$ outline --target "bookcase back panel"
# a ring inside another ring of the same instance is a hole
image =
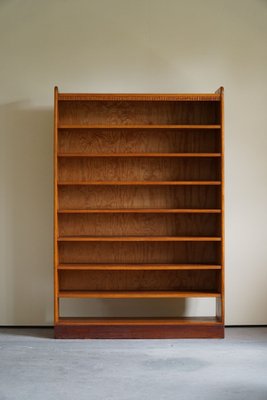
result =
[[[219,124],[220,118],[219,109],[220,111],[220,102],[176,101],[167,102],[161,101],[68,101],[60,101],[58,106],[59,112],[59,124],[107,124],[111,125],[122,124],[128,125],[137,124]]]
[[[116,263],[121,264],[125,263],[129,264],[137,263],[166,264],[170,263],[187,264],[220,264],[221,260],[221,243],[219,242],[137,242],[61,242],[58,244],[59,250],[59,263],[86,263],[91,264]]]
[[[68,290],[91,291],[145,291],[149,290],[154,291],[207,291],[218,292],[217,279],[218,271],[209,270],[205,271],[60,271],[59,278],[59,288],[61,291]]]
[[[219,171],[220,163],[220,159],[216,158],[196,158],[192,159],[184,158],[126,158],[122,157],[116,158],[61,158],[59,161],[59,169],[58,174],[60,182],[71,181],[78,181],[80,182],[93,180],[94,181],[157,181],[161,180],[165,181],[192,180],[220,180],[220,175]]]
[[[64,129],[59,131],[58,150],[61,153],[143,153],[150,152],[161,153],[192,152],[221,152],[220,134],[220,130],[196,130],[177,130],[159,129],[155,130],[129,129]]]
[[[68,236],[92,236],[96,237],[107,236],[199,236],[220,236],[220,214],[127,214],[59,214],[59,234],[61,237]]]
[[[58,198],[59,196],[59,209],[116,209],[131,208],[135,209],[142,208],[202,208],[206,209],[213,208],[220,208],[221,204],[221,188],[216,186],[179,186],[175,187],[167,186],[162,187],[158,186],[106,186],[65,186],[59,187]]]

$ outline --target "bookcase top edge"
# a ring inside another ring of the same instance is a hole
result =
[[[177,94],[173,93],[169,94],[157,93],[58,93],[58,100],[61,101],[125,101],[221,101],[221,95],[217,93],[207,94],[202,93],[196,94]]]

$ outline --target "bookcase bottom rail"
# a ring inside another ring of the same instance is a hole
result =
[[[222,324],[189,324],[153,324],[132,325],[128,323],[124,325],[96,324],[91,325],[87,324],[56,324],[54,328],[55,338],[58,339],[172,339],[211,338],[224,338],[224,325]]]

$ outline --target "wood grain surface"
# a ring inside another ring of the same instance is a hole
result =
[[[142,214],[59,214],[59,237],[70,236],[220,236],[220,215],[212,214],[178,214],[174,215],[170,214]]]
[[[175,291],[218,292],[217,281],[217,276],[220,272],[216,270],[192,271],[72,271],[59,271],[59,291],[67,290],[74,291],[76,290],[81,291]]]
[[[80,182],[89,181],[214,181],[220,181],[220,160],[216,158],[137,158],[105,158],[60,158],[58,161],[58,178],[60,182],[76,181]]]
[[[189,186],[172,187],[168,186],[161,187],[151,186],[126,186],[122,187],[118,186],[61,186],[58,189],[58,200],[60,209],[114,209],[129,208],[133,209],[138,208],[213,208],[220,208],[221,202],[220,200],[221,188],[214,186]]]
[[[80,153],[84,152],[93,153],[118,153],[122,152],[131,153],[143,153],[147,152],[164,153],[187,152],[201,152],[205,153],[220,152],[220,131],[216,130],[172,130],[168,129],[150,130],[134,129],[130,131],[123,129],[92,129],[86,130],[64,129],[59,131],[58,144],[58,151],[61,153]]]
[[[216,124],[220,122],[220,102],[215,102],[181,101],[177,102],[155,101],[100,101],[66,101],[58,103],[59,115],[59,124],[107,124],[112,125],[121,124],[130,125],[135,123],[142,124]]]
[[[175,263],[180,264],[220,264],[221,259],[220,248],[220,242],[58,242],[59,254],[59,263],[93,263],[97,264],[106,263],[160,263],[171,264]]]

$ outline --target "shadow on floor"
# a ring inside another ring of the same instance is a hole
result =
[[[6,336],[10,337],[15,336],[22,337],[35,338],[50,339],[54,339],[54,328],[52,327],[17,327],[16,328],[12,327],[3,327],[1,328],[0,329],[0,339],[2,335],[3,336],[7,337]]]

